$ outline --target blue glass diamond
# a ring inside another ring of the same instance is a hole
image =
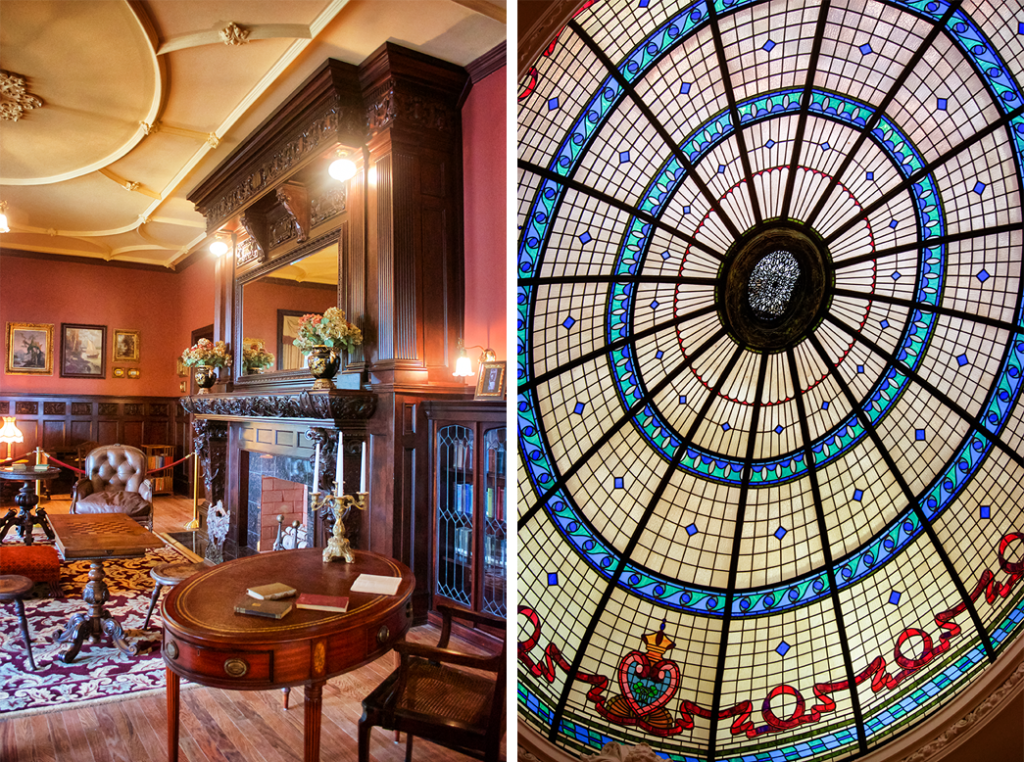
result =
[[[689,93],[691,88],[691,83],[685,82],[681,84],[679,93],[685,95]]]
[[[654,310],[658,309],[659,303],[655,300],[650,303],[650,308]]]
[[[865,56],[873,52],[870,44],[866,43],[858,47],[863,56]]]
[[[765,148],[771,149],[777,143],[773,139],[769,139],[765,144]]]
[[[779,655],[784,657],[788,651],[792,647],[783,640],[780,643],[775,650]]]
[[[863,490],[859,489],[854,489],[853,499],[858,502],[861,502],[863,497]]]
[[[894,219],[890,222],[889,226],[891,229],[895,229],[898,225],[898,222]]]
[[[717,172],[721,174],[725,172],[725,165],[720,164],[718,167]]]
[[[943,98],[937,98],[937,110],[947,111],[947,99]]]
[[[664,260],[668,260],[671,256],[670,252],[666,251],[661,254],[661,255]]]
[[[579,236],[579,240],[584,244],[588,243],[593,239],[589,232],[585,232]]]
[[[649,0],[640,0],[639,3],[638,7],[643,8],[647,8],[649,3]]]
[[[973,191],[980,196],[982,195],[986,187],[987,186],[979,181],[974,185]]]
[[[684,394],[679,397],[679,403],[682,404],[686,404],[687,402],[687,398]]]
[[[961,353],[963,354],[957,356],[956,359],[959,366],[962,367],[968,364],[969,361],[967,357],[966,353]]]
[[[897,591],[893,590],[889,597],[888,602],[893,605],[898,605],[901,597],[901,593]]]
[[[626,163],[630,161],[630,151],[619,152],[619,163]]]
[[[623,477],[614,477],[614,489],[623,489],[624,481]]]
[[[559,98],[555,97],[548,100],[547,105],[549,111],[557,109],[559,106]]]
[[[558,576],[557,572],[549,572],[547,575],[548,586],[558,586]]]
[[[662,359],[663,355],[663,351],[659,350],[658,350],[655,355],[656,359]]]
[[[782,540],[787,533],[787,530],[781,526],[774,532],[774,536],[779,540]]]
[[[874,175],[873,171],[868,171],[865,176],[867,180],[872,181],[874,180]]]
[[[578,401],[574,407],[574,414],[581,414],[585,408],[585,404]]]
[[[1024,22],[1019,22],[1018,25],[1018,34],[1020,35],[1024,35]]]
[[[823,142],[820,146],[823,152],[829,150],[831,146],[830,145],[827,141]]]
[[[822,404],[821,409],[824,410],[828,410],[830,405],[829,401],[824,401]]]
[[[883,319],[880,323],[880,327],[883,329],[887,329],[890,325],[887,319]]]
[[[856,369],[858,374],[863,374],[865,370],[864,365],[857,365]]]
[[[569,316],[562,324],[564,328],[571,329],[576,322],[573,317]]]
[[[770,39],[763,45],[763,49],[767,52],[771,52],[776,45],[776,43]]]
[[[722,424],[722,427],[723,431],[729,431],[731,427],[729,423],[727,422]]]
[[[925,429],[915,429],[915,441],[925,441],[926,436]]]
[[[690,213],[691,207],[689,206],[685,206],[684,205],[683,210],[684,215],[688,215]]]
[[[781,434],[784,430],[784,429],[781,425],[777,425],[774,430],[776,434]]]
[[[894,271],[891,276],[894,281],[898,281],[901,276],[901,272],[900,274],[899,271]]]
[[[979,281],[983,283],[992,276],[986,271],[988,270],[982,269],[976,276]]]
[[[691,536],[695,535],[698,531],[698,529],[695,524],[696,523],[692,523],[685,528],[688,535]]]
[[[984,505],[985,506],[980,506],[979,510],[979,514],[981,519],[990,519],[991,510],[990,512],[990,506]]]

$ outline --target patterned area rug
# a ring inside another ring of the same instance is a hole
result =
[[[149,570],[160,563],[183,560],[183,556],[170,547],[163,547],[137,559],[105,562],[106,582],[111,593],[105,608],[123,625],[128,642],[137,645],[139,652],[134,658],[116,649],[105,635],[97,645],[87,640],[73,663],[66,664],[56,658],[64,646],[55,642],[71,616],[88,608],[81,595],[88,578],[89,561],[80,561],[62,565],[61,585],[64,599],[46,599],[46,585],[37,586],[34,599],[24,601],[37,671],[30,671],[15,606],[0,607],[0,721],[21,715],[60,710],[86,704],[120,700],[144,692],[162,691],[165,686],[165,668],[161,657],[162,625],[158,604],[147,631],[141,630],[153,588]]]

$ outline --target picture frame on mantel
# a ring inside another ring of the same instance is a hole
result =
[[[115,329],[113,341],[113,362],[132,361],[138,361],[140,356],[141,331],[135,330]]]
[[[5,363],[5,372],[10,375],[53,375],[53,340],[54,324],[43,324],[16,322],[8,322],[6,333],[7,347]]]
[[[502,361],[481,362],[479,369],[474,399],[479,400],[485,399],[500,400],[505,398],[506,388],[506,363]]]
[[[61,355],[60,376],[67,378],[87,378],[100,379],[105,378],[107,326],[61,323]]]

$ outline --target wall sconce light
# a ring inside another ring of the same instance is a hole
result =
[[[216,234],[215,239],[210,245],[208,250],[217,257],[221,257],[229,251],[231,247],[231,239],[224,234]]]
[[[13,443],[20,443],[24,441],[24,437],[16,425],[14,417],[3,417],[3,424],[0,428],[0,443],[7,443],[8,450],[6,455],[9,460],[12,456]]]
[[[330,165],[328,171],[331,177],[341,182],[345,182],[355,176],[357,168],[354,162],[348,158],[348,152],[343,149],[338,149],[337,153],[337,157]]]
[[[459,355],[456,361],[456,366],[453,376],[460,377],[466,377],[474,375],[471,361],[467,350],[480,348],[482,350],[477,363],[492,362],[496,360],[496,354],[494,350],[490,348],[485,348],[481,345],[475,345],[468,348],[464,346],[463,340],[460,338],[457,343],[457,347],[459,351]]]
[[[6,214],[7,202],[5,201],[0,201],[0,233],[6,233],[10,232],[8,221]]]

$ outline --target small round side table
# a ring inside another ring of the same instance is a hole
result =
[[[54,540],[54,533],[49,524],[45,509],[41,507],[37,508],[34,515],[32,511],[39,501],[34,490],[34,483],[38,481],[46,481],[57,477],[60,472],[59,468],[52,466],[44,470],[15,470],[9,467],[0,469],[0,479],[19,481],[25,482],[14,499],[20,509],[17,513],[11,508],[0,524],[0,543],[12,527],[17,527],[18,534],[26,546],[33,543],[32,531],[34,525],[39,525],[50,540]]]
[[[26,647],[30,667],[33,671],[37,669],[32,655],[30,635],[22,597],[32,590],[34,583],[28,578],[18,575],[2,575],[0,579],[0,604],[15,603],[19,615],[21,628]]]

